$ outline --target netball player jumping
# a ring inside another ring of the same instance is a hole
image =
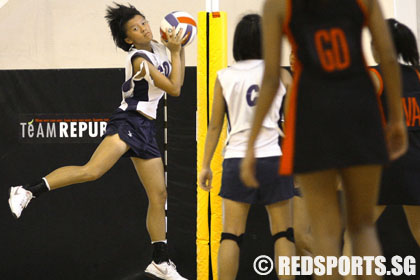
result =
[[[311,223],[312,233],[314,237],[313,255],[340,256],[341,232],[341,218],[336,191],[336,177],[341,176],[345,193],[347,220],[347,228],[351,237],[354,255],[375,256],[381,253],[374,222],[374,209],[377,198],[381,167],[389,158],[396,159],[407,150],[407,134],[402,115],[400,73],[390,36],[377,0],[341,0],[338,6],[335,0],[265,0],[263,22],[265,71],[246,156],[241,167],[241,177],[247,185],[256,187],[254,145],[264,117],[269,109],[279,84],[279,64],[283,33],[287,34],[296,55],[296,72],[294,76],[294,84],[285,121],[286,126],[283,147],[284,152],[280,166],[280,174],[297,174]],[[361,44],[361,32],[366,24],[369,29],[382,61],[389,108],[389,121],[384,132],[373,84],[366,69]],[[330,279],[341,279],[336,269]]]
[[[184,50],[181,46],[182,38],[171,29],[168,30],[168,42],[164,46],[154,41],[148,21],[135,7],[116,4],[116,7],[108,7],[106,16],[115,44],[128,53],[125,70],[126,76],[122,88],[122,104],[112,115],[108,123],[103,141],[99,145],[89,161],[84,166],[67,166],[55,170],[35,183],[10,188],[9,206],[14,216],[19,218],[23,210],[33,198],[38,196],[45,192],[70,185],[95,180],[99,178],[111,168],[122,156],[131,158],[138,175],[146,191],[149,200],[149,204],[146,222],[148,231],[153,245],[153,261],[146,269],[146,273],[162,279],[186,279],[179,275],[173,263],[169,260],[166,241],[165,213],[166,191],[164,176],[163,165],[155,138],[155,128],[154,121],[159,100],[165,92],[173,96],[179,96],[184,77]],[[171,62],[167,58],[165,46],[169,49],[171,56]]]
[[[275,95],[274,104],[264,121],[261,135],[255,143],[255,148],[257,160],[257,175],[261,183],[261,189],[254,189],[246,188],[241,182],[239,176],[239,163],[245,154],[247,141],[250,131],[252,118],[257,100],[264,67],[262,59],[261,32],[261,20],[259,15],[251,14],[243,17],[236,27],[233,45],[233,53],[236,63],[230,67],[219,71],[215,86],[211,119],[206,139],[202,170],[199,176],[199,186],[205,190],[209,191],[212,183],[212,172],[210,168],[210,164],[218,142],[225,115],[228,119],[229,130],[224,153],[222,184],[219,196],[223,197],[223,230],[218,258],[219,280],[236,279],[239,263],[239,253],[249,211],[251,204],[260,203],[265,206],[269,216],[275,251],[276,259],[278,255],[289,256],[294,255],[293,233],[292,226],[291,199],[294,195],[292,177],[280,177],[277,172],[281,150],[278,143],[279,135],[278,121],[280,117],[279,113],[286,90],[282,83]],[[282,80],[289,84],[291,80],[290,74],[286,70],[282,70]],[[294,279],[292,277],[280,278],[283,279]]]

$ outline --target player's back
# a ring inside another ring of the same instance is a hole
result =
[[[228,124],[228,132],[227,143],[225,149],[225,158],[234,157],[243,157],[245,153],[250,130],[251,129],[264,69],[264,62],[261,60],[245,60],[237,62],[231,66],[218,72],[218,78],[221,85],[224,99],[225,99]],[[264,120],[260,135],[255,145],[257,157],[272,156],[280,155],[280,149],[278,143],[279,132],[278,127],[278,123],[280,116],[280,109],[285,92],[284,86],[281,82],[279,89],[274,99],[271,107]]]
[[[227,105],[229,128],[231,134],[251,128],[255,107],[257,102],[264,69],[264,64],[262,60],[244,60],[236,63],[230,67],[222,70],[217,74],[223,90],[223,94]],[[263,123],[263,127],[270,128],[278,128],[277,123],[280,117],[279,112],[283,95],[286,93],[284,87],[281,83],[280,89],[273,102],[273,106],[268,113]]]
[[[386,161],[387,157],[380,114],[373,84],[371,80],[364,60],[361,41],[362,29],[367,21],[367,14],[361,0],[288,0],[288,13],[285,24],[285,31],[291,41],[296,60],[294,78],[295,86],[290,98],[289,114],[286,118],[286,136],[284,144],[286,160],[282,162],[281,174],[298,173],[364,164],[381,164]]]
[[[363,4],[357,0],[291,0],[286,31],[295,48],[300,67],[311,79],[334,80],[351,79],[363,72],[365,67],[361,44],[361,33],[366,17]]]
[[[416,155],[420,155],[420,72],[415,68],[411,66],[405,65],[401,65],[401,73],[403,90],[402,101],[403,109],[406,123],[409,134],[409,140],[410,146],[409,151],[407,154],[412,151],[413,147],[416,151]],[[388,118],[388,108],[385,91],[384,90],[378,94],[380,94],[382,104],[386,118]],[[373,68],[378,70],[381,75],[383,74],[379,66]],[[381,88],[384,88],[382,77],[380,75]]]

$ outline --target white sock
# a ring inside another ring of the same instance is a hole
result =
[[[166,239],[164,240],[152,241],[151,244],[157,243],[158,242],[162,242],[166,244],[167,244],[167,240]]]
[[[51,190],[48,182],[46,178],[44,177],[41,178],[44,180],[46,187],[47,185],[48,190]]]

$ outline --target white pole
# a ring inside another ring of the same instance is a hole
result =
[[[206,0],[206,11],[209,12],[215,12],[220,10],[219,7],[219,0]]]

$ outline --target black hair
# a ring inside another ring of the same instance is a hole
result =
[[[105,18],[111,30],[112,36],[114,41],[117,46],[125,51],[129,51],[131,45],[125,42],[126,34],[125,24],[136,15],[140,15],[144,18],[146,17],[141,13],[133,6],[130,4],[127,6],[113,2],[117,7],[113,7],[107,6]]]
[[[235,30],[233,46],[233,54],[235,61],[239,61],[249,59],[262,59],[262,55],[261,16],[257,14],[250,14],[243,16],[237,25]]]
[[[404,62],[413,66],[419,69],[419,54],[416,39],[412,31],[405,25],[392,18],[387,20],[388,25],[392,35],[393,40],[396,50],[398,56],[401,57]]]

